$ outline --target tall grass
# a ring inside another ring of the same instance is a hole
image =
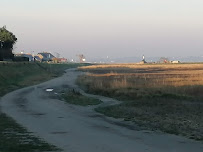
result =
[[[112,65],[106,65],[106,69],[104,65],[85,67],[79,69],[89,72],[85,76],[81,76],[78,80],[78,84],[83,84],[87,86],[89,91],[115,89],[129,89],[133,90],[134,89],[136,93],[138,89],[143,89],[143,88],[155,90],[163,90],[172,93],[202,96],[203,86],[202,88],[203,82],[203,64],[194,64],[190,65],[185,64],[181,65],[163,65],[163,67],[160,65],[132,65],[126,66],[128,65],[122,65],[127,68],[123,68],[120,64],[119,66],[116,65],[112,70]]]
[[[121,104],[115,106],[98,108],[95,110],[104,114],[118,118],[123,118],[134,122],[149,129],[158,129],[169,133],[181,135],[198,140],[203,140],[203,73],[203,64],[181,64],[173,65],[169,64],[165,65],[132,65],[124,64],[120,65],[100,65],[80,68],[80,70],[87,72],[86,75],[83,75],[78,78],[77,83],[87,91],[96,94],[113,97],[125,101]]]

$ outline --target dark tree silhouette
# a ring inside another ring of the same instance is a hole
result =
[[[5,26],[4,25],[1,29],[0,27],[0,61],[7,59],[13,59],[13,55],[14,56],[12,52],[14,44],[16,43],[17,39],[13,33],[7,30]]]

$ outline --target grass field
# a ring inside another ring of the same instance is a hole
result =
[[[4,63],[0,62],[0,97],[7,93],[13,90],[32,85],[37,84],[41,82],[46,81],[55,77],[59,76],[64,73],[64,70],[70,68],[75,68],[83,64],[60,64],[30,63],[24,62],[26,63],[16,63],[12,62],[8,63]],[[45,151],[61,151],[56,147],[45,142],[40,139],[33,136],[32,133],[27,132],[24,128],[17,124],[13,119],[6,116],[6,115],[2,113],[0,108],[0,152],[20,152],[24,151],[28,152]]]
[[[81,67],[80,70],[87,72],[87,74],[79,77],[77,82],[85,91],[96,94],[112,97],[124,101],[122,104],[109,107],[96,108],[96,111],[118,118],[124,118],[125,120],[132,121],[146,128],[156,130],[162,130],[162,131],[174,134],[179,134],[194,139],[203,141],[203,68],[203,64],[161,64],[147,65],[125,64],[118,64],[114,65],[97,65],[85,67]]]

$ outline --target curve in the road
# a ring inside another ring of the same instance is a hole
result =
[[[57,146],[67,152],[202,152],[203,148],[203,144],[195,141],[173,135],[141,130],[137,126],[132,127],[121,120],[106,117],[101,114],[96,113],[91,106],[85,107],[71,105],[59,100],[56,94],[62,89],[73,88],[79,90],[78,86],[74,84],[76,77],[82,73],[74,69],[70,69],[63,76],[38,85],[29,87],[12,92],[2,97],[1,102],[2,111],[16,120],[20,124],[36,135],[42,138],[46,141]],[[85,93],[80,90],[84,95],[98,97],[107,105],[119,103],[116,100],[100,96],[90,95]],[[53,88],[54,92],[46,92],[46,88]]]

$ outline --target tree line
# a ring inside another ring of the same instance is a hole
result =
[[[15,35],[11,32],[6,29],[6,26],[2,26],[4,27],[0,28],[0,61],[6,60],[10,60],[14,58],[14,54],[12,53],[14,44],[17,42],[17,39]]]

